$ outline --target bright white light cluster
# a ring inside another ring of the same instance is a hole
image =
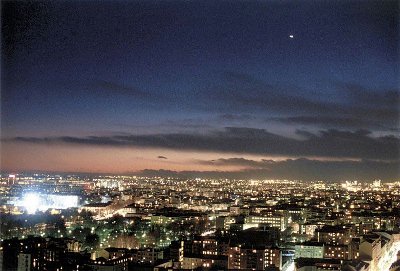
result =
[[[73,207],[79,207],[79,203],[78,196],[74,195],[66,195],[48,194],[30,193],[26,193],[22,198],[17,205],[20,206],[25,207],[28,213],[33,214],[37,211],[45,211],[49,209],[65,209]]]
[[[397,254],[400,250],[400,243],[399,241],[395,241],[389,251],[386,252],[380,259],[378,263],[378,269],[384,271],[389,271],[391,264],[395,262],[397,259]]]

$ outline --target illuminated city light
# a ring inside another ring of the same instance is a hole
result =
[[[33,214],[39,211],[46,211],[49,209],[66,209],[74,207],[79,207],[79,200],[78,196],[74,195],[67,195],[47,194],[43,194],[30,192],[23,195],[21,199],[14,204],[17,206],[21,206],[25,208],[29,214]]]

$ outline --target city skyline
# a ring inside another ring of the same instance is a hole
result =
[[[331,1],[327,3],[313,1],[291,2],[227,1],[217,2],[152,1],[140,2],[19,2],[2,2],[1,171],[39,171],[133,173],[146,175],[315,180],[319,179],[335,181],[350,179],[396,181],[400,179],[399,99],[398,78],[399,7],[396,1]]]

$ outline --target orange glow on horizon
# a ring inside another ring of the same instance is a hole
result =
[[[251,155],[247,154],[207,152],[191,151],[181,151],[164,149],[128,147],[130,148],[122,148],[103,146],[81,146],[64,144],[54,145],[41,145],[29,143],[12,143],[8,142],[2,144],[1,153],[1,169],[9,171],[29,171],[33,170],[48,171],[73,172],[104,173],[134,173],[146,169],[158,170],[160,169],[176,171],[237,171],[249,168],[249,166],[235,165],[226,165],[207,163],[201,162],[221,159],[238,158],[242,158],[257,161],[266,160],[281,161],[289,159],[297,159],[292,157]],[[315,157],[311,159],[324,160],[335,160],[333,159]],[[157,158],[160,156],[166,157],[167,159]]]

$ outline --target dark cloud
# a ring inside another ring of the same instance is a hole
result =
[[[230,158],[224,159],[226,158],[223,158],[219,159],[203,161],[199,161],[200,164],[207,165],[218,166],[216,167],[223,166],[238,166],[250,168],[265,168],[268,164],[268,163],[272,161],[266,160],[256,161],[243,158]]]
[[[361,122],[362,122],[362,120],[350,118],[343,118],[319,116],[294,116],[296,117],[274,118],[270,120],[273,120],[283,122],[291,124],[315,124],[322,124],[342,126],[353,127]]]
[[[344,113],[360,118],[368,120],[374,120],[379,121],[384,124],[388,123],[392,126],[398,126],[398,122],[400,118],[400,94],[398,90],[392,89],[376,89],[374,90],[366,88],[360,85],[346,83],[348,84],[338,84],[342,91],[341,93],[348,103],[348,108],[344,107]]]
[[[84,88],[91,94],[96,93],[96,95],[100,95],[102,97],[113,99],[116,95],[120,95],[122,97],[129,97],[139,99],[143,101],[148,100],[154,99],[158,98],[151,94],[151,92],[143,90],[137,87],[130,85],[123,84],[116,82],[104,80],[98,80],[87,84]]]
[[[300,89],[285,87],[281,87],[277,85],[266,83],[247,74],[233,72],[232,71],[223,73],[223,84],[218,87],[212,94],[213,98],[224,101],[225,104],[231,107],[236,108],[240,107],[242,111],[248,109],[255,110],[253,109],[262,110],[268,112],[280,112],[303,113],[322,112],[325,110],[337,111],[336,105],[325,102],[318,101],[307,98],[303,95],[299,97],[298,93],[302,93]]]
[[[226,113],[228,114],[223,114],[219,115],[218,119],[225,121],[246,121],[255,119],[255,117],[249,114],[234,114]]]
[[[173,120],[168,120],[164,122],[157,124],[157,126],[164,126],[171,130],[171,128],[178,129],[176,130],[183,129],[200,129],[207,130],[211,128],[210,121],[206,120],[207,119],[191,118],[183,118],[185,119]]]
[[[288,115],[284,117],[268,118],[274,120],[292,124],[312,125],[323,128],[356,129],[364,128],[390,131],[397,127],[400,119],[400,92],[395,89],[369,89],[357,84],[343,83],[330,83],[330,89],[334,93],[332,97],[323,93],[316,95],[311,90],[307,90],[294,86],[281,86],[264,82],[248,74],[229,71],[222,73],[222,84],[214,89],[210,95],[215,99],[230,108],[239,108],[246,112],[259,112],[265,115],[271,114]]]
[[[356,84],[346,83],[344,84],[338,84],[339,87],[343,89],[344,95],[350,100],[369,107],[379,104],[385,107],[393,108],[397,108],[400,103],[400,94],[398,90],[394,89],[383,89],[378,92],[361,86]]]
[[[221,170],[209,171],[186,171],[152,170],[144,170],[139,173],[145,176],[171,176],[185,178],[194,178],[198,177],[211,178],[252,179],[250,178],[263,179],[279,179],[302,180],[308,181],[315,180],[337,181],[348,180],[368,180],[381,179],[384,181],[392,181],[397,180],[400,176],[400,171],[398,161],[388,162],[366,160],[358,161],[326,161],[312,160],[303,158],[299,159],[290,159],[282,161],[269,161],[271,160],[257,161],[240,158],[231,158],[229,159],[218,159],[214,162],[208,161],[200,161],[200,163],[212,164],[221,166],[234,165],[241,165],[249,168],[238,171],[225,171]]]
[[[317,134],[304,131],[297,131],[304,139],[294,139],[271,133],[263,129],[229,127],[222,130],[205,133],[181,133],[159,134],[135,135],[98,136],[78,137],[53,137],[43,138],[17,137],[10,140],[15,141],[37,143],[67,143],[104,146],[123,146],[156,147],[180,150],[190,150],[243,153],[269,155],[283,155],[299,157],[304,156],[313,156],[347,158],[380,159],[387,160],[399,158],[400,138],[393,136],[373,136],[369,130],[358,130],[354,132],[331,129],[321,131]]]
[[[161,159],[169,159],[167,157],[163,156],[159,156],[156,158]]]
[[[327,128],[335,127],[339,127],[349,129],[355,129],[353,128],[362,129],[369,129],[382,130],[389,131],[395,129],[391,127],[384,127],[381,123],[374,121],[370,121],[363,119],[348,117],[319,116],[299,116],[289,117],[271,118],[267,120],[269,120],[283,123],[291,125],[294,124],[304,125],[311,126],[317,126]]]
[[[139,98],[143,98],[151,96],[146,92],[141,90],[135,87],[129,86],[127,86],[113,82],[100,80],[100,81],[95,82],[92,87],[93,89],[97,90],[104,91],[111,96],[117,94],[127,95],[134,96]]]

